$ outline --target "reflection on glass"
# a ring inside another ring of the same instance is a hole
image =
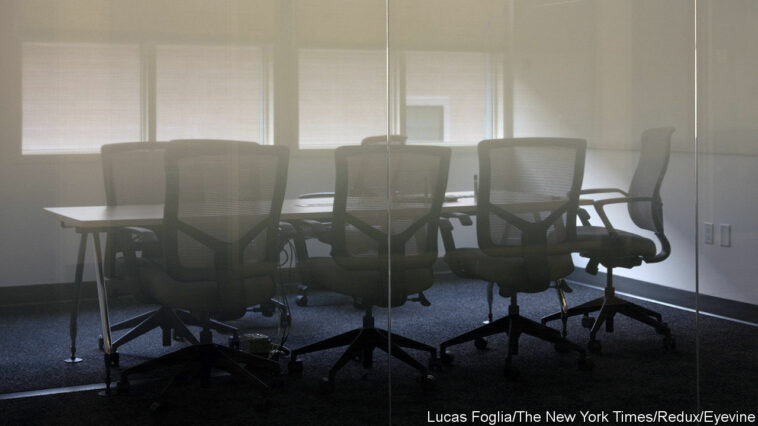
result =
[[[716,411],[750,413],[744,402],[755,400],[755,384],[758,380],[758,360],[755,355],[758,294],[752,282],[757,270],[755,259],[758,252],[758,234],[755,230],[755,219],[758,208],[756,188],[756,161],[758,128],[754,119],[758,110],[758,78],[754,72],[758,59],[754,47],[758,34],[754,22],[758,17],[758,9],[753,2],[725,2],[698,0],[698,9],[698,167],[698,225],[701,231],[698,241],[698,268],[700,295],[700,400],[702,408]],[[730,322],[714,315],[735,319],[743,322]]]

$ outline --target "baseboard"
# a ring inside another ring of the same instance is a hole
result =
[[[74,293],[74,287],[73,283],[52,283],[50,284],[45,284],[18,286],[0,287],[0,307],[49,303],[68,302],[72,301]],[[97,288],[94,281],[86,281],[82,283],[80,296],[82,301],[87,300],[97,300]]]
[[[617,291],[623,293],[661,303],[681,307],[687,309],[695,310],[696,306],[696,295],[694,291],[690,291],[668,287],[630,278],[614,275],[613,284]],[[700,312],[707,314],[738,320],[758,325],[758,305],[751,304],[702,294],[697,299]],[[577,269],[568,277],[566,281],[603,289],[606,284],[606,273],[600,272],[596,275],[589,274],[582,269]]]

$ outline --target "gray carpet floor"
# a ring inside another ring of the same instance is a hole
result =
[[[428,414],[525,410],[543,415],[547,409],[576,414],[579,410],[645,412],[660,410],[693,412],[697,409],[698,373],[701,408],[721,412],[755,412],[758,405],[758,328],[701,315],[697,330],[695,313],[643,302],[638,302],[662,313],[677,341],[676,351],[663,351],[662,338],[648,326],[618,317],[614,334],[599,333],[604,353],[593,357],[595,368],[592,372],[578,371],[575,355],[558,353],[549,344],[524,335],[515,362],[522,376],[512,383],[502,377],[506,335],[491,337],[487,350],[478,350],[471,343],[454,347],[455,362],[436,374],[435,390],[425,393],[416,381],[416,372],[394,360],[390,366],[384,353],[376,353],[374,368],[367,374],[356,362],[340,371],[333,395],[321,395],[317,380],[326,373],[342,352],[337,349],[306,356],[302,375],[285,377],[283,385],[273,390],[263,411],[259,392],[219,376],[208,390],[192,382],[177,385],[166,394],[162,408],[155,412],[148,409],[165,379],[134,386],[128,395],[100,396],[92,391],[0,401],[0,424],[180,424],[388,424],[390,404],[392,424],[426,424]],[[68,315],[70,306],[66,304],[0,308],[0,394],[103,382],[102,356],[97,347],[99,324],[96,303],[84,302],[80,318],[79,355],[86,361],[72,366],[61,362],[68,353]],[[433,306],[410,303],[392,310],[392,331],[434,345],[480,325],[486,316],[485,283],[444,277],[426,293]],[[315,293],[307,307],[292,306],[293,325],[286,346],[298,347],[360,326],[362,313],[354,308],[349,298],[327,293]],[[157,330],[120,348],[122,369],[183,346],[180,342],[167,349],[161,346]],[[520,296],[521,315],[537,319],[557,309],[555,292]],[[272,336],[278,335],[277,320],[250,312],[233,325]],[[113,322],[150,309],[128,298],[119,298],[111,303]],[[574,293],[568,295],[570,306],[599,296],[601,291],[576,285]],[[584,345],[588,334],[577,317],[569,321],[569,338]],[[507,300],[495,297],[495,317],[507,313]],[[387,310],[375,311],[377,327],[387,325]],[[699,335],[699,354],[695,347]]]

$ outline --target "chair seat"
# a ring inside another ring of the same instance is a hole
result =
[[[640,260],[655,256],[657,249],[654,241],[636,234],[616,229],[616,237],[612,239],[605,227],[595,226],[581,226],[576,228],[578,242],[587,246],[595,246],[596,248],[581,251],[582,256],[598,259],[602,264],[625,267],[636,266],[640,264]],[[628,262],[630,266],[625,266]]]
[[[517,292],[535,293],[543,291],[548,288],[551,281],[562,278],[573,272],[574,266],[571,256],[566,254],[548,256],[547,274],[545,279],[535,282],[530,279],[526,263],[522,257],[502,257],[490,256],[477,248],[462,248],[446,253],[445,260],[448,264],[467,274],[483,280],[498,283],[500,296],[509,297]]]
[[[220,320],[237,319],[244,315],[246,308],[268,301],[271,297],[275,296],[276,288],[274,281],[270,276],[256,276],[245,279],[242,283],[242,298],[235,305],[237,309],[221,311],[222,306],[232,306],[228,303],[222,303],[219,298],[220,292],[216,281],[178,281],[169,276],[162,267],[156,264],[141,264],[140,273],[147,295],[162,305],[210,316]]]
[[[400,272],[393,272],[393,277],[402,283],[402,290],[393,291],[393,302],[387,303],[387,297],[386,274],[376,270],[352,270],[346,269],[337,264],[332,257],[313,257],[299,265],[298,270],[304,283],[343,294],[355,297],[366,303],[379,306],[397,306],[403,304],[407,295],[419,293],[429,288],[433,283],[433,276],[431,268],[408,269],[403,272],[401,277],[397,276]]]

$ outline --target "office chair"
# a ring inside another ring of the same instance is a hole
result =
[[[165,181],[165,151],[168,144],[160,142],[128,142],[103,145],[101,149],[107,205],[160,204],[164,203]],[[104,274],[109,283],[109,289],[132,294],[143,303],[156,304],[155,300],[145,293],[137,276],[129,273],[137,267],[128,265],[138,261],[135,253],[140,252],[141,259],[160,263],[163,256],[160,239],[161,227],[128,227],[121,230],[108,233],[106,239]],[[200,326],[199,322],[185,311],[159,307],[159,308],[112,325],[110,331],[130,330],[112,343],[113,351],[112,362],[117,368],[119,361],[118,348],[132,340],[157,328],[161,328],[163,346],[170,346],[172,338],[196,343],[196,338],[187,330],[186,325]],[[235,328],[214,320],[210,322],[213,329],[226,334],[236,334]],[[98,339],[98,349],[103,350],[104,343],[101,335]]]
[[[569,341],[558,331],[521,316],[517,299],[518,293],[534,293],[546,291],[551,283],[570,274],[574,267],[570,254],[576,226],[572,220],[576,215],[583,173],[586,144],[585,140],[553,138],[519,138],[511,139],[483,140],[478,146],[480,171],[481,175],[477,206],[477,231],[478,249],[460,249],[446,254],[449,262],[456,265],[472,277],[497,284],[500,296],[510,299],[508,315],[444,342],[439,346],[443,363],[453,362],[453,356],[447,352],[447,347],[473,340],[478,349],[487,348],[486,336],[504,332],[508,334],[508,347],[504,373],[506,379],[515,379],[519,374],[512,364],[513,355],[517,354],[520,335],[525,333],[553,343],[558,351],[578,351],[580,369],[591,369],[592,365],[583,348]]]
[[[658,333],[664,335],[664,348],[673,349],[676,345],[669,328],[659,313],[617,297],[613,285],[613,271],[615,267],[632,268],[647,263],[658,263],[669,257],[671,250],[670,244],[664,233],[662,205],[660,189],[669,162],[671,137],[675,129],[668,127],[647,129],[642,133],[640,158],[628,191],[614,188],[584,189],[581,194],[619,193],[624,197],[596,200],[591,203],[605,226],[590,226],[588,212],[579,215],[585,226],[577,227],[577,241],[595,242],[594,249],[581,251],[580,256],[590,258],[585,270],[593,275],[598,273],[598,264],[602,264],[607,270],[605,291],[603,296],[567,310],[566,316],[584,315],[581,325],[591,329],[588,348],[598,354],[601,350],[601,342],[595,338],[603,323],[607,332],[613,332],[614,318],[618,313],[652,326]],[[658,252],[654,241],[637,234],[615,229],[604,211],[605,205],[626,203],[629,215],[635,225],[642,229],[654,232],[662,248]],[[542,319],[543,323],[556,319],[560,314],[553,314]],[[598,311],[597,319],[593,319],[589,314]]]
[[[265,389],[269,386],[239,364],[277,372],[279,366],[275,361],[212,343],[212,318],[223,320],[237,319],[244,315],[247,307],[269,300],[276,292],[275,277],[278,260],[278,224],[285,191],[289,152],[285,147],[263,146],[244,142],[172,141],[166,153],[166,190],[162,236],[165,262],[161,264],[142,262],[139,273],[148,294],[166,308],[187,310],[202,327],[199,341],[190,346],[122,371],[118,387],[121,391],[129,390],[129,376],[179,364],[183,365],[180,374],[198,371],[204,385],[209,383],[211,368],[216,367]]]
[[[308,220],[301,220],[296,223],[296,236],[294,240],[297,254],[307,257],[305,243],[309,239],[316,239],[321,242],[327,244],[331,244],[331,222],[326,221]],[[361,141],[361,146],[374,145],[385,146],[389,143],[392,146],[405,145],[407,140],[407,136],[401,135],[377,135],[365,137]],[[298,286],[298,293],[295,303],[299,306],[307,306],[308,302],[308,293],[310,287],[306,282]],[[328,198],[334,196],[334,192],[315,192],[298,195],[298,199]],[[317,283],[315,287],[319,287]]]
[[[347,146],[336,149],[336,181],[332,228],[332,257],[299,258],[298,269],[305,279],[331,291],[353,296],[364,312],[362,327],[292,351],[290,369],[296,373],[303,367],[297,359],[299,355],[347,345],[347,349],[321,382],[323,392],[332,392],[336,374],[350,359],[361,358],[364,368],[372,368],[374,349],[388,351],[389,335],[392,339],[389,354],[420,372],[422,385],[430,386],[433,380],[427,367],[408,354],[403,347],[429,352],[432,363],[436,358],[436,348],[375,327],[372,307],[400,307],[412,295],[429,288],[433,282],[432,266],[437,256],[437,228],[447,182],[450,148],[419,146],[396,146],[389,151],[389,165],[385,146]]]
[[[159,204],[164,202],[165,176],[165,154],[166,143],[127,142],[103,145],[101,149],[106,198],[108,205]],[[143,303],[156,303],[150,297],[145,295],[140,286],[139,280],[128,271],[135,269],[127,265],[137,261],[135,256],[138,251],[143,259],[159,260],[162,256],[159,227],[144,228],[140,227],[128,227],[117,231],[108,232],[106,239],[104,274],[109,283],[109,288],[115,293],[124,292],[132,294]],[[114,366],[119,366],[119,357],[117,348],[142,335],[158,327],[162,329],[164,346],[170,346],[172,331],[176,339],[193,338],[182,323],[178,313],[170,309],[159,308],[118,323],[111,326],[111,331],[131,329],[112,343],[114,352],[111,361]],[[98,337],[98,348],[103,351],[103,337]]]

